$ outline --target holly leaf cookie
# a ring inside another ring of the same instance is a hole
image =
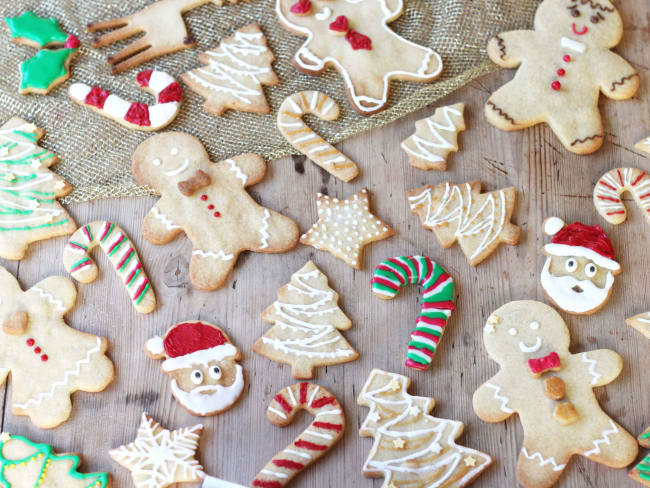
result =
[[[567,150],[579,154],[592,153],[600,148],[605,137],[598,105],[599,93],[615,100],[629,99],[635,94],[640,84],[639,76],[631,65],[610,49],[620,42],[623,31],[622,20],[613,3],[608,0],[544,0],[539,6],[535,16],[534,30],[520,30],[501,33],[490,40],[487,49],[490,59],[503,68],[518,68],[515,77],[491,96],[484,107],[487,120],[496,127],[508,131],[519,130],[543,122],[548,124]]]
[[[259,155],[245,154],[213,164],[199,139],[177,131],[152,136],[139,145],[133,156],[132,170],[137,183],[157,190],[162,196],[143,221],[143,236],[153,244],[166,244],[183,231],[193,243],[192,257],[190,263],[190,279],[198,289],[210,291],[221,287],[235,264],[238,255],[245,250],[267,253],[281,253],[293,248],[298,241],[299,229],[292,220],[255,202],[245,189],[263,179],[267,165]]]
[[[404,8],[402,0],[276,0],[276,12],[283,27],[294,34],[308,39],[294,55],[294,64],[304,74],[319,75],[331,66],[338,70],[344,80],[348,96],[354,110],[363,115],[369,115],[383,110],[387,104],[391,80],[403,80],[419,82],[431,82],[439,76],[442,70],[441,57],[433,50],[404,39],[389,28],[388,24],[400,17]]]

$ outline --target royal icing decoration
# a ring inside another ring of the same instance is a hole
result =
[[[618,168],[609,171],[602,176],[595,186],[593,196],[595,206],[599,213],[608,223],[616,225],[625,221],[627,216],[626,209],[622,201],[621,195],[626,192],[631,193],[637,205],[644,213],[646,219],[650,224],[650,178],[645,171],[634,168]]]
[[[195,458],[195,453],[198,448],[200,435],[204,426],[200,424],[172,431],[167,430],[145,413],[143,413],[136,438],[133,442],[110,451],[110,456],[121,465],[130,470],[136,488],[165,488],[176,483],[193,482],[200,482],[204,475],[203,468]]]
[[[281,133],[292,146],[308,157],[315,163],[336,177],[347,182],[352,180],[358,175],[359,169],[355,163],[316,133],[303,122],[302,116],[306,114],[313,114],[322,120],[330,121],[338,118],[340,112],[338,104],[326,94],[318,91],[303,91],[294,94],[285,99],[280,108],[277,118],[277,124]]]
[[[278,426],[283,427],[291,423],[297,412],[304,409],[316,418],[313,422],[287,447],[272,458],[250,484],[251,487],[268,488],[282,488],[298,474],[321,457],[335,445],[343,435],[345,427],[345,417],[341,406],[333,395],[328,390],[311,383],[300,383],[288,387],[279,392],[272,400],[267,410],[267,417],[269,421]]]
[[[481,194],[481,182],[477,180],[461,185],[453,185],[446,183],[435,186],[428,185],[406,192],[411,211],[419,216],[422,226],[426,229],[433,231],[443,248],[448,248],[457,240],[472,266],[479,264],[502,243],[513,245],[517,244],[520,233],[520,228],[510,223],[515,202],[516,191],[513,187]]]
[[[367,477],[384,477],[383,488],[406,486],[414,488],[427,488],[435,486],[464,487],[483,472],[492,462],[491,456],[476,450],[458,445],[454,442],[463,432],[463,422],[437,418],[430,415],[435,402],[431,398],[411,396],[407,391],[411,380],[404,376],[380,370],[375,368],[370,374],[358,398],[358,404],[370,408],[370,412],[358,431],[362,437],[374,437],[374,443],[361,471]]]
[[[13,117],[0,128],[0,175],[4,176],[0,181],[0,257],[7,259],[22,259],[29,243],[40,240],[72,233],[76,228],[76,224],[56,199],[71,193],[72,187],[48,168],[58,162],[58,156],[39,147],[36,142],[45,134],[42,130],[18,117]]]
[[[292,275],[290,283],[278,290],[278,299],[262,313],[262,318],[275,325],[252,346],[255,352],[271,359],[292,365],[292,376],[297,379],[312,379],[314,367],[348,362],[356,359],[358,355],[338,330],[348,330],[353,324],[338,306],[338,294],[328,286],[328,279],[310,260],[298,271]]]
[[[98,267],[89,255],[93,248],[99,245],[109,259],[128,292],[134,307],[139,313],[150,313],[155,308],[156,302],[154,291],[143,267],[134,245],[122,228],[108,221],[94,221],[80,228],[72,235],[65,248],[63,255],[64,268],[77,280],[82,283],[88,283],[94,281],[98,274]]]
[[[47,487],[88,488],[109,488],[111,479],[108,473],[81,473],[77,470],[81,461],[80,456],[72,454],[56,454],[51,445],[35,443],[23,436],[4,433],[0,437],[0,483],[7,488]]]
[[[363,247],[369,243],[387,238],[394,234],[394,230],[370,212],[368,191],[364,188],[351,197],[341,201],[318,192],[317,199],[317,204],[319,220],[300,238],[300,242],[324,250],[345,261],[348,265],[361,270]]]
[[[650,312],[646,312],[626,319],[627,324],[635,329],[642,334],[647,338],[650,339]]]
[[[555,483],[573,455],[578,454],[610,467],[624,467],[636,457],[637,450],[634,439],[602,410],[593,392],[593,388],[609,384],[620,374],[623,365],[621,357],[613,351],[603,349],[573,354],[569,352],[570,340],[568,328],[558,313],[548,305],[534,301],[517,301],[508,303],[494,312],[501,320],[492,333],[484,329],[483,340],[489,357],[500,365],[500,371],[475,391],[473,398],[474,411],[486,422],[502,422],[516,412],[523,425],[524,439],[517,467],[517,477],[521,485],[533,488],[549,487]],[[520,345],[539,343],[538,352],[529,352]],[[512,328],[517,334],[510,334]]]
[[[648,487],[650,487],[650,455],[646,455],[634,468],[629,474],[631,478],[643,484]],[[638,437],[639,444],[643,447],[650,448],[650,426]]]
[[[184,73],[180,78],[192,89],[206,99],[203,108],[208,112],[219,116],[228,109],[267,114],[270,110],[262,89],[262,85],[275,85],[280,82],[270,66],[275,57],[268,47],[266,39],[256,22],[235,31],[234,36],[222,40],[218,47],[200,55],[198,60],[206,66]]]
[[[429,366],[444,332],[448,319],[455,308],[454,301],[454,281],[443,268],[426,256],[406,256],[389,258],[378,265],[371,280],[373,292],[380,298],[391,299],[398,295],[401,288],[413,284],[417,284],[423,287],[421,311],[416,321],[416,327],[411,333],[411,338],[408,347],[406,366],[416,369],[423,370]]]
[[[92,86],[82,83],[73,83],[69,89],[69,95],[74,101],[118,122],[126,127],[137,130],[154,131],[165,127],[173,121],[177,114],[179,109],[183,91],[180,85],[169,74],[156,70],[148,70],[138,73],[136,80],[140,88],[155,95],[158,103],[150,106],[143,103],[129,102],[97,86]]]
[[[447,158],[450,151],[458,152],[457,134],[466,129],[463,115],[464,104],[460,103],[454,105],[437,108],[432,116],[415,122],[416,132],[401,143],[402,149],[408,154],[410,164],[418,169],[429,170],[433,169],[443,171],[447,169]]]
[[[442,70],[442,62],[440,56],[430,48],[424,47],[402,38],[386,25],[398,18],[403,10],[403,1],[391,2],[387,0],[340,0],[328,1],[318,0],[297,2],[293,0],[276,0],[276,12],[283,27],[293,33],[307,39],[294,55],[294,62],[301,72],[318,76],[330,66],[334,66],[343,78],[349,99],[354,109],[362,115],[368,115],[382,110],[386,107],[391,79],[421,82],[430,82],[439,76]]]

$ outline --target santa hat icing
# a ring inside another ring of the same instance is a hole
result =
[[[551,243],[545,245],[544,249],[547,254],[558,256],[579,256],[589,259],[599,266],[615,271],[620,270],[620,265],[614,260],[615,256],[614,249],[608,236],[599,225],[588,226],[578,222],[566,225],[562,220],[556,217],[552,217],[545,220],[544,225],[544,233],[553,236]]]
[[[206,365],[211,361],[219,361],[227,357],[238,355],[238,349],[230,343],[228,339],[220,329],[208,323],[198,321],[180,323],[170,329],[164,338],[156,336],[147,342],[146,349],[154,356],[166,356],[167,358],[162,365],[163,370],[168,372],[179,369],[190,368],[196,365]]]

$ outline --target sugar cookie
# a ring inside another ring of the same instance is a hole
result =
[[[650,176],[644,171],[634,168],[616,168],[605,173],[596,184],[593,194],[594,203],[600,215],[609,223],[616,225],[626,221],[627,212],[621,198],[622,194],[626,192],[631,193],[637,205],[644,213],[646,219],[650,224]]]

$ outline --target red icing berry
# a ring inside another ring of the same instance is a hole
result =
[[[32,338],[30,338],[26,340],[26,344],[30,347],[31,347],[35,344],[35,340]]]
[[[42,352],[41,348],[39,347],[35,347],[34,349],[34,353],[39,354]]]
[[[125,116],[124,117],[125,120],[133,124],[141,126],[149,126],[151,125],[149,117],[148,105],[141,103],[132,103]]]
[[[215,206],[211,204],[206,207],[210,210],[212,210],[216,207]]]
[[[42,355],[41,356],[41,361],[45,362],[48,361],[49,357],[45,354],[44,354]]]
[[[354,30],[350,29],[347,33],[345,37],[350,44],[353,50],[357,50],[361,49],[370,50],[372,49],[372,43],[369,37]]]
[[[72,34],[71,33],[65,42],[64,47],[70,49],[75,49],[79,47],[80,43],[79,39],[74,35]]]
[[[97,86],[93,86],[90,91],[84,99],[84,103],[101,109],[103,108],[106,99],[109,95],[109,92],[100,88]]]
[[[561,89],[561,84],[558,80],[552,82],[551,87],[553,90],[557,91]]]
[[[136,80],[141,87],[148,87],[149,83],[153,70],[149,69],[151,70],[145,70],[138,73],[136,77]]]
[[[206,201],[208,198],[206,194],[202,194],[204,195],[201,195],[200,199],[203,201]]]
[[[561,68],[557,70],[557,74],[560,76],[564,76],[566,73],[567,72],[563,69]]]
[[[217,218],[221,216],[220,212],[218,211],[217,211],[213,213],[214,217],[218,217]]]
[[[349,23],[346,16],[341,15],[336,18],[333,22],[329,24],[329,29],[333,31],[340,32],[347,32]]]
[[[180,102],[182,99],[183,90],[181,86],[177,82],[173,82],[160,92],[158,99],[158,103],[176,102]]]
[[[308,14],[311,10],[312,5],[310,0],[299,0],[298,2],[291,6],[290,11],[295,14],[304,15]]]
[[[567,54],[563,56],[563,60],[566,62],[570,62],[571,60],[571,56]]]

